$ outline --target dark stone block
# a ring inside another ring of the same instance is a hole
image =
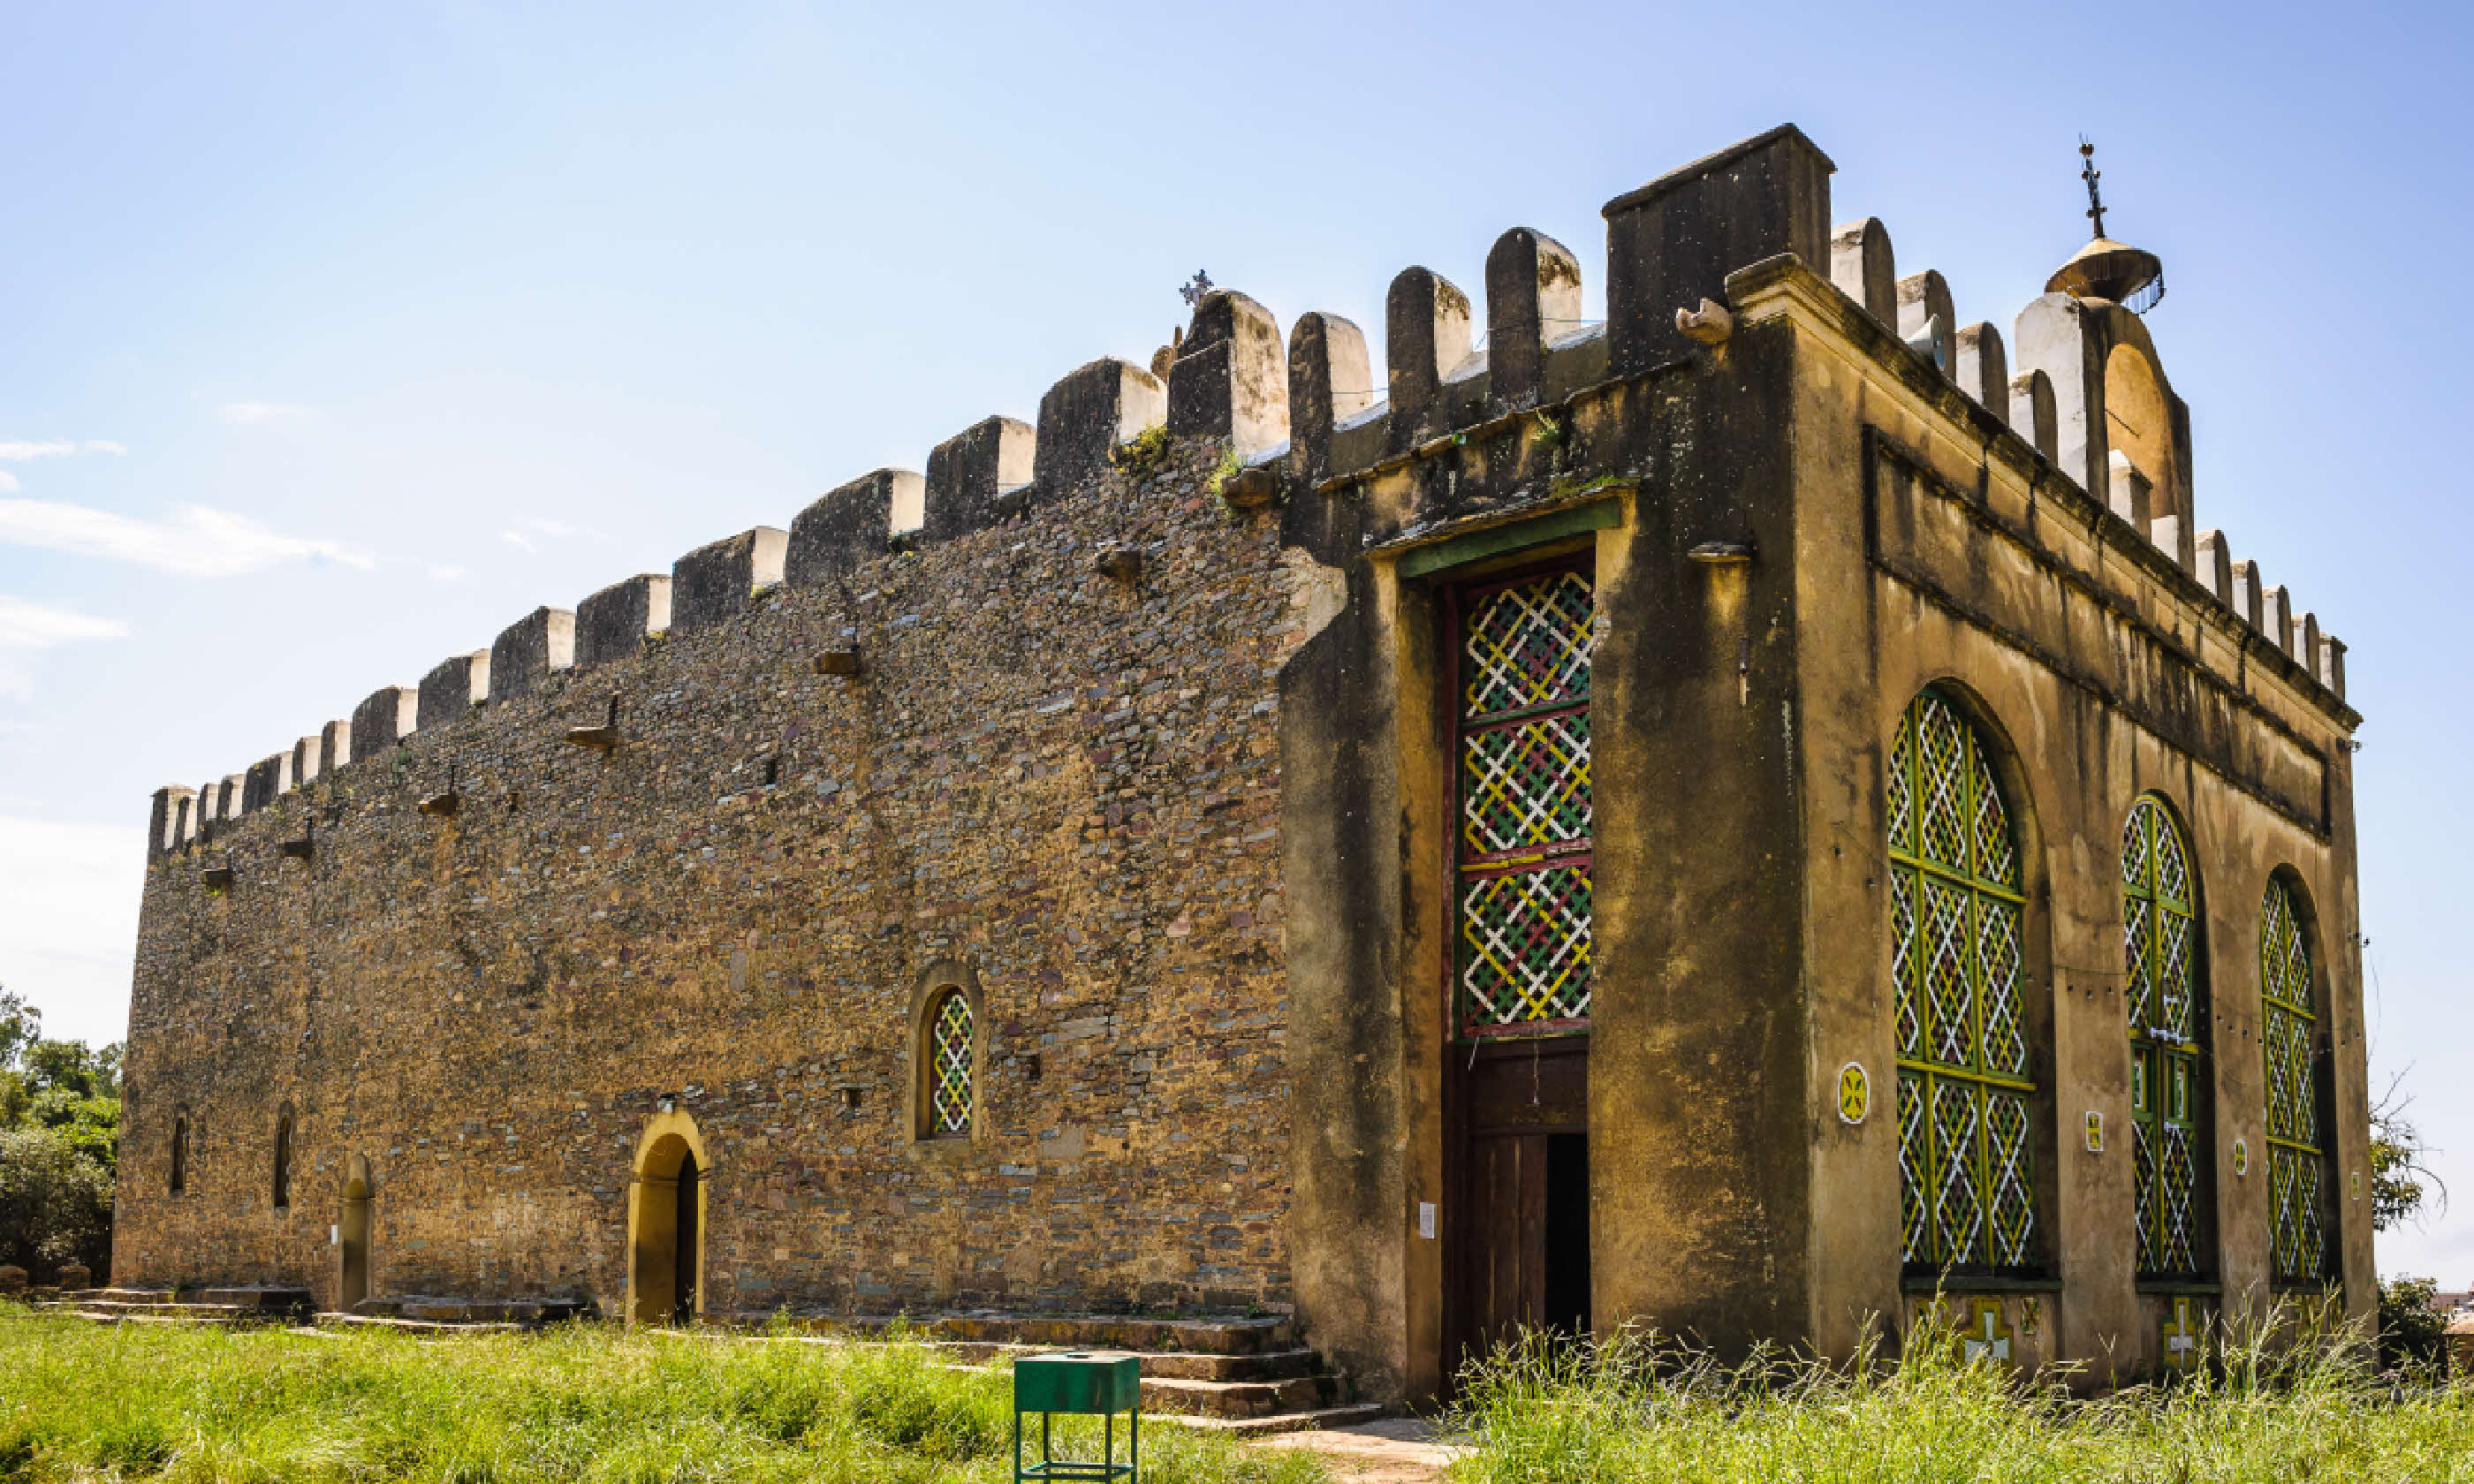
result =
[[[1203,298],[1167,379],[1167,427],[1180,437],[1225,437],[1247,457],[1288,438],[1287,384],[1283,348],[1274,318],[1260,304],[1242,294],[1223,289]]]
[[[1053,385],[1041,400],[1034,459],[1035,478],[1042,490],[1057,493],[1105,469],[1114,447],[1165,419],[1166,391],[1161,382],[1145,370],[1117,359],[1102,359],[1083,366]]]
[[[574,662],[576,616],[572,611],[541,607],[502,632],[494,642],[489,655],[488,698],[495,705],[532,693],[554,672],[570,668]]]
[[[489,687],[490,652],[482,651],[445,659],[424,677],[418,689],[417,725],[421,730],[453,723],[469,715],[476,700],[486,699]]]
[[[1029,482],[1033,477],[1035,434],[1030,426],[1014,419],[993,416],[937,445],[930,454],[922,539],[935,542],[986,527],[996,519],[996,496],[1000,491]]]
[[[1727,274],[1783,253],[1793,253],[1817,274],[1829,272],[1831,160],[1793,125],[1783,125],[1675,171],[1609,203],[1603,209],[1609,235],[1608,317],[1613,372],[1631,373],[1686,355],[1694,347],[1674,325],[1676,310],[1695,306],[1704,297],[1723,301]]]
[[[775,528],[759,527],[695,549],[676,561],[672,571],[670,628],[674,633],[685,633],[720,623],[745,610],[755,588],[783,581],[787,533]]]
[[[419,689],[408,686],[386,686],[377,691],[355,707],[352,720],[351,756],[357,761],[378,757],[418,727]]]
[[[785,580],[795,587],[829,583],[862,563],[885,555],[889,536],[907,520],[916,523],[925,507],[925,482],[921,474],[885,467],[843,485],[819,497],[795,517],[789,531],[784,565]]]
[[[586,668],[632,657],[641,651],[646,634],[666,632],[670,624],[672,578],[663,574],[642,574],[596,591],[578,606],[574,630],[574,658],[577,668]]]

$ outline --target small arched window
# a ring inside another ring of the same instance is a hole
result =
[[[929,1138],[965,1138],[971,1132],[976,1103],[974,1017],[970,1000],[960,988],[948,988],[932,1002],[924,1022],[926,1082],[921,1135]]]
[[[2263,898],[2261,954],[2272,1280],[2292,1282],[2314,1282],[2326,1275],[2328,1246],[2325,1212],[2328,1180],[2320,1129],[2321,1062],[2315,1049],[2316,1012],[2315,978],[2299,903],[2287,880],[2272,877]]]
[[[2124,966],[2130,1042],[2137,1269],[2144,1276],[2193,1276],[2201,1272],[2208,1204],[2202,1198],[2209,1096],[2205,1071],[2208,1032],[2196,907],[2197,893],[2187,846],[2174,821],[2157,798],[2138,799],[2124,824],[2122,863],[2124,914]]]
[[[185,1112],[176,1113],[170,1150],[169,1191],[176,1196],[185,1191],[189,1137],[189,1123]]]
[[[2029,1109],[2035,1093],[2025,993],[2022,870],[2010,809],[1992,772],[1985,741],[1944,694],[1929,687],[1915,698],[1901,722],[1890,761],[1886,804],[1893,922],[1899,1137],[1904,1262],[1913,1270],[2022,1268],[2036,1260]]]
[[[294,1117],[287,1104],[279,1113],[275,1135],[273,1161],[272,1203],[276,1209],[287,1209],[290,1205],[291,1171],[294,1132]]]

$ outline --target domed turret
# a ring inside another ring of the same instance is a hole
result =
[[[2152,253],[2104,236],[2103,212],[2098,187],[2100,174],[2093,166],[2094,145],[2083,137],[2079,148],[2084,160],[2082,173],[2091,203],[2087,214],[2094,223],[2094,237],[2049,278],[2045,291],[2113,301],[2143,314],[2164,297],[2162,262]]]

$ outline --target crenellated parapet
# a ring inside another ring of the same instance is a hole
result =
[[[2188,409],[2171,389],[2145,321],[2120,303],[2052,291],[2035,299],[2004,332],[1986,319],[1963,323],[1947,279],[1929,268],[1901,274],[1888,227],[1871,216],[1832,225],[1830,159],[1793,126],[1780,126],[1607,202],[1606,316],[1584,318],[1584,267],[1571,250],[1529,227],[1507,229],[1486,253],[1482,302],[1427,267],[1405,268],[1384,293],[1383,378],[1375,380],[1367,329],[1327,311],[1299,314],[1288,329],[1254,299],[1224,288],[1203,295],[1180,339],[1151,365],[1097,358],[1061,376],[1039,400],[1032,421],[989,415],[929,449],[923,471],[880,467],[825,492],[781,527],[759,526],[683,554],[669,570],[626,577],[567,608],[535,608],[483,649],[449,657],[414,684],[380,687],[352,712],[239,775],[155,793],[149,850],[176,850],[303,785],[389,754],[408,739],[646,652],[646,644],[731,623],[762,607],[765,590],[842,584],[892,553],[958,539],[1037,511],[1107,472],[1127,445],[1155,433],[1222,442],[1239,471],[1209,486],[1233,513],[1284,503],[1295,518],[1282,539],[1330,563],[1375,541],[1340,514],[1385,471],[1451,467],[1436,486],[1453,488],[1479,444],[1490,478],[1540,491],[1586,466],[1590,475],[1621,474],[1622,450],[1576,447],[1575,408],[1685,368],[1722,360],[1736,324],[1729,284],[1758,265],[1794,258],[1854,308],[1846,338],[1912,385],[1932,386],[1946,416],[2046,479],[2069,481],[2094,503],[2109,547],[2145,540],[2209,601],[2341,703],[2345,646],[2195,516]],[[1110,572],[1139,573],[1139,556],[1115,552]]]

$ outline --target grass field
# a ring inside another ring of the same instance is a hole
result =
[[[2165,1388],[2128,1387],[2094,1400],[2074,1398],[2058,1384],[2032,1385],[1991,1366],[1959,1361],[1946,1334],[1939,1344],[1910,1344],[1904,1361],[1850,1371],[1772,1359],[1732,1368],[1661,1350],[1643,1337],[1619,1337],[1587,1352],[1533,1347],[1490,1365],[1452,1421],[1478,1440],[1477,1452],[1454,1468],[1453,1484],[2333,1484],[2474,1481],[2474,1392],[2461,1386],[2397,1386],[2371,1374],[2367,1347],[2338,1336],[2278,1352],[2253,1336],[2227,1347],[2219,1372]]]
[[[750,1343],[593,1326],[543,1333],[423,1340],[383,1333],[313,1334],[147,1326],[111,1328],[0,1306],[0,1478],[14,1480],[158,1479],[188,1484],[418,1480],[456,1484],[654,1484],[658,1481],[984,1481],[1009,1478],[1011,1423],[1007,1377],[942,1369],[919,1344],[821,1346],[792,1342]],[[1327,1477],[1317,1461],[1160,1426],[1144,1430],[1145,1477],[1165,1484],[1313,1484]]]

